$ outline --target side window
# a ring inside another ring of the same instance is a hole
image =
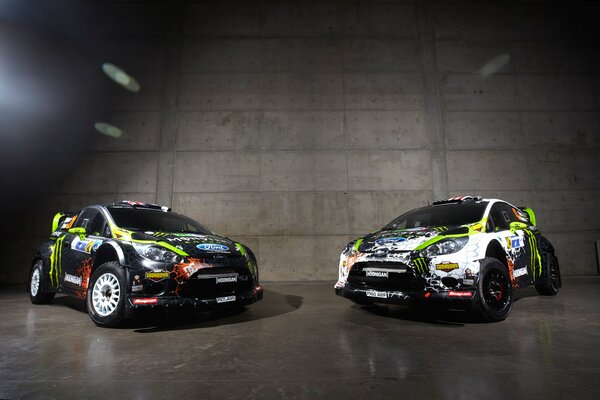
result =
[[[96,216],[93,219],[88,226],[87,229],[90,235],[99,236],[104,236],[106,223],[106,219],[104,217],[101,212],[97,212]]]
[[[507,204],[502,203],[501,202],[500,207],[502,211],[502,214],[504,218],[507,222],[509,225],[512,221],[513,222],[519,221],[516,214],[514,209],[510,206]]]
[[[75,222],[75,227],[84,227],[89,235],[98,236],[103,236],[106,223],[106,220],[102,214],[102,213],[95,209],[89,208],[83,210]]]
[[[490,214],[494,227],[494,231],[500,231],[509,229],[510,220],[510,216],[508,215],[507,210],[503,209],[502,204],[500,203],[495,203],[492,207]]]
[[[95,218],[98,213],[98,211],[94,209],[88,208],[82,211],[75,222],[74,227],[82,227],[86,229],[89,233],[89,228],[93,219]]]

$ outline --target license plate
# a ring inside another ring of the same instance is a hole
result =
[[[236,296],[227,296],[223,297],[220,297],[216,298],[217,303],[222,303],[231,302],[236,300]]]
[[[368,290],[367,292],[366,290],[366,296],[369,297],[383,298],[387,298],[387,292],[385,291]]]
[[[216,284],[231,283],[237,282],[237,276],[225,276],[221,277],[216,277]]]
[[[380,271],[374,270],[376,271],[370,270],[365,271],[366,277],[386,278],[389,276],[388,271]]]

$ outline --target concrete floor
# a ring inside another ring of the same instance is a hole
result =
[[[151,322],[138,321],[125,329],[103,329],[95,327],[77,300],[60,296],[49,306],[32,306],[22,288],[0,288],[1,319],[0,324],[0,398],[78,398],[128,398],[132,399],[203,398],[309,399],[320,398],[416,398],[433,399],[486,398],[490,399],[519,398],[596,398],[600,387],[600,280],[595,277],[565,279],[561,293],[553,298],[536,296],[534,289],[522,290],[509,318],[502,323],[486,324],[472,322],[461,313],[423,316],[402,308],[362,308],[333,294],[332,284],[266,284],[265,300],[236,315],[198,315],[191,318],[171,317],[157,326]]]

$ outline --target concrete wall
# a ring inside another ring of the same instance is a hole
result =
[[[195,2],[169,4],[136,2],[58,3],[77,15],[64,23],[77,39],[83,38],[94,61],[116,63],[134,76],[143,88],[138,94],[128,93],[99,75],[99,63],[57,71],[61,78],[84,84],[88,75],[110,86],[109,100],[89,112],[124,129],[128,135],[120,140],[96,137],[83,128],[87,144],[72,156],[86,161],[64,171],[57,183],[41,190],[26,188],[7,192],[8,197],[31,199],[23,220],[28,228],[3,239],[2,250],[9,261],[0,267],[0,283],[24,282],[30,253],[48,230],[55,210],[74,209],[92,203],[124,199],[158,201],[254,248],[264,280],[335,280],[339,252],[349,240],[378,228],[406,210],[449,195],[480,194],[534,207],[543,230],[556,245],[564,274],[595,274],[594,240],[600,237],[600,216],[592,209],[600,203],[599,114],[600,99],[598,47],[592,29],[597,6],[584,3],[463,2],[441,1],[281,1]]]

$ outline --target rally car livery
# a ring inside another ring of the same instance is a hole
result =
[[[59,291],[85,300],[90,317],[97,324],[103,326],[118,326],[128,317],[143,310],[191,307],[200,308],[247,305],[261,299],[263,292],[260,286],[256,258],[248,247],[212,232],[192,219],[172,212],[169,208],[156,205],[129,201],[106,205],[93,205],[71,214],[58,213],[54,218],[50,237],[37,251],[33,259],[28,289],[32,304],[49,303]]]
[[[335,286],[336,293],[360,304],[385,303],[424,303],[446,308],[470,309],[475,311],[486,321],[501,321],[509,315],[513,301],[513,289],[533,284],[541,295],[556,295],[561,284],[559,266],[553,247],[536,226],[535,213],[528,207],[519,208],[501,200],[469,196],[464,196],[441,201],[407,212],[379,230],[348,244],[341,254],[339,266],[339,279]]]

